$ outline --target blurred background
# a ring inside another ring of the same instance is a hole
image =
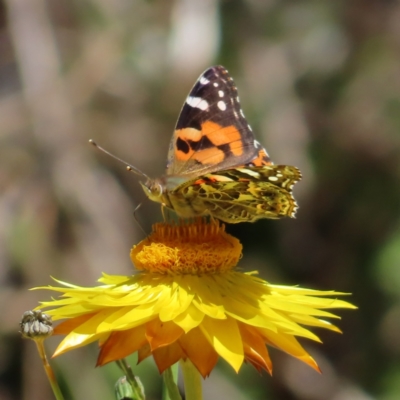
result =
[[[245,364],[238,376],[223,362],[204,383],[205,399],[227,399],[394,400],[400,398],[400,6],[399,0],[306,1],[272,0],[176,0],[172,1],[106,0],[4,0],[0,8],[0,400],[53,399],[33,343],[19,338],[18,325],[21,314],[51,296],[48,292],[28,292],[28,288],[51,284],[51,276],[80,285],[93,285],[103,271],[112,274],[129,274],[134,271],[129,259],[130,247],[145,237],[132,212],[142,202],[137,218],[145,232],[150,232],[151,224],[162,219],[159,205],[146,200],[136,176],[127,173],[123,165],[101,153],[87,143],[90,138],[154,178],[163,174],[169,142],[183,101],[200,73],[214,63],[226,66],[236,81],[246,117],[275,163],[299,166],[304,178],[294,189],[300,207],[296,220],[268,221],[230,226],[227,230],[242,239],[245,253],[240,265],[243,270],[259,270],[262,277],[273,283],[352,292],[348,299],[359,307],[358,311],[340,310],[342,335],[318,331],[324,345],[301,341],[322,367],[323,375],[279,352],[273,350],[274,376],[260,374]],[[68,399],[113,399],[113,384],[120,374],[113,364],[95,370],[96,344],[62,356],[52,361]],[[161,381],[151,359],[133,370],[144,380],[149,399],[160,399]],[[60,339],[56,337],[46,342],[50,354]]]

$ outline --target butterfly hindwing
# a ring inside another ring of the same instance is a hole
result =
[[[170,145],[166,175],[183,175],[192,177],[215,171],[248,164],[255,160],[255,165],[266,165],[271,163],[267,153],[255,139],[250,127],[245,118],[240,105],[237,89],[227,70],[221,66],[215,66],[206,70],[199,78],[190,92],[182,108]]]
[[[293,185],[301,179],[301,173],[296,167],[281,165],[272,165],[257,167],[245,167],[222,171],[212,174],[207,174],[197,179],[184,183],[175,190],[170,198],[175,202],[174,206],[189,214],[195,213],[200,215],[205,210],[213,217],[228,223],[253,222],[262,218],[276,219],[287,216],[294,217],[297,208],[297,204],[291,193]]]

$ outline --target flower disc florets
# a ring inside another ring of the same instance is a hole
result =
[[[143,270],[148,272],[164,274],[190,274],[199,275],[209,273],[217,273],[226,272],[236,266],[242,254],[242,246],[239,240],[225,232],[225,226],[216,221],[206,225],[201,219],[191,224],[172,225],[165,223],[154,224],[152,234],[147,238],[131,249],[131,259],[138,270]]]

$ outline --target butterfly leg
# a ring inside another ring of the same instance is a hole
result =
[[[166,208],[162,203],[161,206],[161,210],[164,222],[167,222],[166,213]]]
[[[146,233],[144,229],[140,223],[137,217],[137,214],[136,214],[139,209],[142,205],[142,203],[139,203],[137,207],[134,209],[133,213],[134,219],[138,225],[141,230],[144,234],[146,236],[149,234],[147,233]]]

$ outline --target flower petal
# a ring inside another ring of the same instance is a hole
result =
[[[204,335],[199,328],[195,328],[179,339],[179,343],[182,349],[186,355],[204,378],[205,378],[209,375],[216,364],[218,360],[218,355],[214,349],[207,340]]]
[[[197,308],[192,303],[185,312],[175,317],[173,321],[179,326],[187,333],[191,330],[200,325],[204,317],[204,313]]]
[[[66,336],[58,346],[56,350],[53,355],[53,358],[73,349],[78,348],[98,340],[104,340],[108,335],[100,334],[78,334],[73,331]]]
[[[175,342],[168,346],[161,347],[152,352],[153,357],[155,361],[160,373],[164,372],[168,368],[177,362],[181,359],[186,359],[186,356],[177,342]]]
[[[146,323],[146,337],[152,351],[161,347],[169,345],[177,341],[181,336],[184,332],[181,328],[172,322],[162,322],[157,318]]]
[[[144,345],[147,343],[145,334],[146,330],[145,325],[137,326],[139,327],[124,331],[114,331],[102,345],[101,348],[96,365],[101,366],[113,361],[124,358],[140,349]]]
[[[272,362],[269,356],[269,353],[266,346],[265,341],[255,328],[250,327],[243,324],[239,324],[240,331],[244,346],[245,359],[253,365],[260,373],[263,368],[267,371],[272,375]]]
[[[88,320],[92,318],[94,314],[84,314],[86,315],[81,315],[81,316],[66,320],[57,325],[54,329],[53,333],[58,335],[61,334],[67,335],[68,334]]]
[[[189,294],[184,286],[180,286],[174,283],[174,289],[170,299],[169,304],[164,307],[160,309],[159,318],[163,321],[171,321],[180,314],[186,311],[192,301],[194,294]]]
[[[270,331],[266,330],[262,330],[265,340],[270,344],[294,357],[302,361],[310,366],[316,370],[316,371],[321,372],[316,362],[299,343],[296,338],[292,335],[288,335],[283,333],[277,333]]]
[[[217,320],[207,317],[205,317],[200,327],[201,330],[209,342],[214,348],[216,352],[232,366],[237,373],[244,361],[243,345],[238,326],[236,321],[231,318],[224,320]]]
[[[143,360],[152,355],[151,348],[150,350],[150,346],[147,342],[145,345],[141,347],[138,351],[138,364],[142,362]]]

